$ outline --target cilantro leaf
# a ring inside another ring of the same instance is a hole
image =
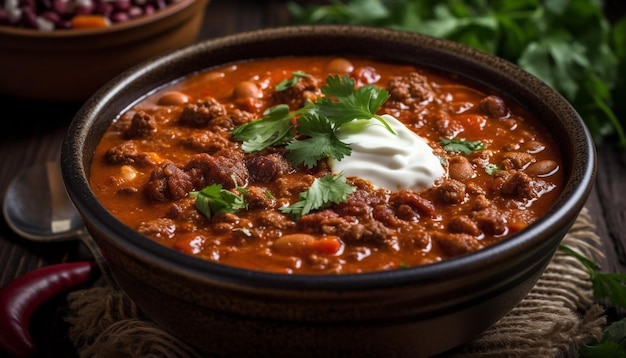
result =
[[[265,111],[263,118],[235,127],[232,133],[232,139],[243,142],[242,149],[247,152],[257,152],[271,146],[287,142],[293,138],[292,125],[291,121],[294,114],[290,113],[288,105],[282,104],[270,108]]]
[[[626,308],[626,274],[620,273],[614,273],[602,272],[599,265],[585,256],[574,250],[566,245],[561,244],[559,249],[577,258],[585,267],[589,273],[593,288],[594,296],[598,299],[609,299],[614,305]]]
[[[626,358],[626,318],[613,323],[606,328],[600,341],[594,345],[587,345],[580,348],[578,352],[580,358],[601,358],[605,357],[620,358]]]
[[[377,87],[372,85],[366,85],[354,90],[355,82],[347,76],[340,77],[336,75],[327,77],[327,85],[321,87],[321,91],[326,97],[321,98],[315,105],[316,112],[321,117],[331,118],[335,125],[335,129],[344,124],[356,119],[368,119],[375,118],[383,123],[391,133],[395,133],[382,117],[376,114],[376,112],[390,96],[386,89]]]
[[[485,172],[489,175],[492,176],[496,173],[502,169],[498,166],[498,165],[490,163],[484,167]]]
[[[349,145],[339,140],[335,135],[333,123],[325,117],[309,116],[298,118],[298,132],[309,138],[298,140],[294,140],[285,147],[288,151],[286,157],[296,166],[301,163],[310,168],[314,167],[320,159],[331,157],[340,161],[344,156],[348,156],[352,153]]]
[[[288,79],[286,79],[278,83],[275,87],[275,91],[280,92],[292,87],[297,83],[300,78],[305,78],[309,76],[309,75],[301,71],[296,71],[292,72],[292,77]]]
[[[451,152],[457,152],[462,153],[467,155],[484,148],[484,144],[479,141],[468,141],[462,138],[451,138],[453,139],[440,138],[440,142],[445,150]]]
[[[198,191],[190,192],[190,196],[195,197],[195,201],[194,203],[197,209],[207,217],[210,218],[216,214],[223,212],[232,213],[240,209],[245,209],[247,206],[244,200],[244,196],[246,192],[246,188],[238,186],[235,188],[239,195],[223,188],[221,184],[213,184]]]
[[[288,207],[281,208],[281,212],[293,215],[296,221],[302,216],[313,210],[325,208],[333,204],[338,204],[347,201],[348,196],[357,189],[353,186],[347,184],[346,179],[343,175],[338,175],[328,174],[320,178],[315,179],[309,189],[299,194],[299,201]]]

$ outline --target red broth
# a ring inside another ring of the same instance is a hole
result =
[[[409,65],[380,62],[373,59],[320,57],[285,57],[235,63],[188,76],[143,99],[114,121],[99,143],[91,169],[90,185],[103,205],[122,222],[163,245],[213,262],[256,270],[293,274],[341,274],[390,270],[429,264],[475,251],[503,240],[531,224],[548,210],[561,191],[564,182],[561,155],[549,133],[532,116],[514,102],[451,75]],[[324,158],[311,167],[291,162],[285,142],[254,152],[244,151],[240,140],[233,140],[233,129],[262,118],[267,109],[283,104],[293,112],[324,97],[321,89],[329,76],[348,76],[357,88],[367,85],[388,89],[389,97],[376,113],[393,115],[427,142],[441,162],[445,173],[425,190],[391,190],[374,186],[365,178],[345,176],[346,184],[353,188],[343,201],[329,202],[298,217],[284,209],[297,203],[316,180],[333,173]],[[229,200],[239,202],[225,211],[213,210],[208,216],[196,207],[197,191],[218,185],[230,194]],[[285,91],[275,91],[279,82],[293,78],[298,80]],[[470,151],[458,147],[474,143]],[[292,76],[297,70],[307,76]]]

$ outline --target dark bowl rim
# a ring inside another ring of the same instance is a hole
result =
[[[507,61],[487,53],[473,49],[461,44],[420,34],[387,29],[345,25],[318,25],[314,26],[294,26],[256,30],[203,41],[144,62],[118,76],[94,94],[79,111],[70,126],[62,148],[62,171],[69,194],[79,211],[90,218],[99,221],[99,228],[117,247],[169,270],[173,270],[182,275],[234,285],[289,290],[295,291],[305,289],[336,291],[381,289],[424,282],[432,282],[457,275],[466,275],[468,270],[486,269],[495,264],[512,265],[512,261],[529,260],[534,255],[552,254],[560,241],[549,241],[544,238],[565,233],[571,226],[583,207],[592,187],[596,171],[595,148],[592,137],[575,109],[561,96],[543,82]],[[311,36],[327,36],[341,34],[345,36],[367,36],[372,33],[381,36],[400,36],[405,41],[424,41],[446,55],[460,56],[464,62],[474,65],[483,61],[498,65],[500,69],[517,78],[523,83],[550,95],[559,105],[560,110],[580,132],[582,142],[576,144],[581,150],[581,158],[573,163],[579,172],[577,177],[569,179],[561,196],[547,214],[524,230],[499,243],[467,255],[424,266],[400,270],[353,274],[329,275],[292,275],[249,270],[217,264],[181,253],[161,245],[123,225],[98,203],[85,177],[86,170],[80,152],[85,139],[84,134],[95,119],[91,117],[106,106],[107,101],[116,100],[116,92],[143,76],[154,71],[161,66],[169,66],[178,59],[231,44],[239,44],[257,40],[261,36],[265,38],[278,38],[304,32]]]

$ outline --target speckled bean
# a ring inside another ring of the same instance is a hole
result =
[[[525,169],[526,173],[542,177],[548,176],[553,174],[558,169],[558,165],[555,161],[551,160],[541,160],[530,165]]]

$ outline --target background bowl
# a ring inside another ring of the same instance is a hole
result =
[[[7,26],[0,26],[0,81],[0,94],[35,100],[72,102],[85,100],[108,81],[130,67],[159,54],[190,44],[197,38],[204,15],[204,9],[209,0],[180,0],[153,14],[144,16],[122,23],[117,23],[105,28],[43,31]]]
[[[475,337],[511,310],[532,288],[585,203],[595,177],[595,148],[581,118],[563,98],[539,80],[504,60],[455,43],[420,35],[376,28],[320,26],[276,28],[211,40],[174,52],[131,69],[102,88],[81,108],[70,127],[62,149],[62,170],[69,194],[104,254],[122,288],[150,318],[166,330],[210,354],[229,357],[270,356],[381,356],[408,357],[431,356],[461,344]],[[546,215],[523,231],[500,243],[471,254],[431,265],[403,270],[352,275],[324,276],[285,275],[251,271],[212,263],[163,247],[120,223],[96,200],[87,179],[95,147],[114,117],[153,89],[194,71],[237,60],[273,56],[316,54],[375,56],[384,60],[405,62],[442,69],[477,82],[517,101],[538,117],[555,136],[564,156],[565,187],[561,196]]]

